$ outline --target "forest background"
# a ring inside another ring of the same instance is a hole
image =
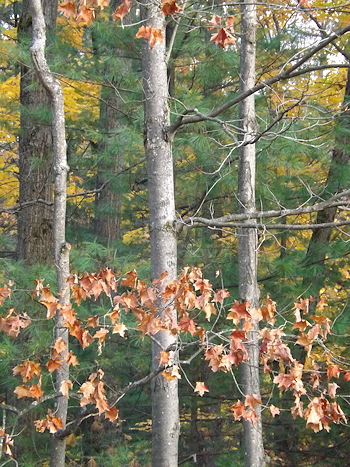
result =
[[[285,349],[290,344],[293,357],[274,350],[269,361],[261,345],[260,402],[253,402],[247,414],[258,409],[267,459],[273,465],[343,465],[347,456],[348,431],[349,311],[349,107],[349,3],[312,1],[293,2],[228,3],[137,3],[95,2],[67,3],[43,2],[48,44],[46,54],[50,70],[63,87],[68,166],[66,237],[70,247],[70,273],[106,281],[98,271],[112,269],[117,278],[125,278],[120,287],[141,287],[129,271],[136,270],[140,281],[155,279],[168,267],[155,266],[150,227],[155,200],[154,189],[172,194],[169,185],[158,186],[150,165],[152,146],[148,103],[154,98],[147,85],[153,75],[147,68],[161,48],[167,76],[161,85],[166,99],[157,108],[171,108],[164,139],[168,152],[158,171],[159,184],[174,170],[175,206],[171,237],[177,248],[177,272],[188,266],[200,268],[212,292],[225,291],[226,302],[218,298],[201,319],[198,307],[181,317],[181,362],[166,373],[179,384],[181,436],[172,465],[244,465],[244,436],[236,399],[243,399],[239,373],[220,362],[216,372],[208,350],[231,345],[238,335],[227,318],[235,309],[234,300],[249,301],[242,291],[242,229],[255,231],[256,277],[262,302],[272,305],[269,325],[284,332],[278,347]],[[50,434],[36,432],[34,420],[44,420],[54,392],[52,375],[63,366],[32,374],[41,395],[18,393],[23,362],[52,363],[55,326],[46,316],[51,304],[58,305],[49,291],[38,286],[42,278],[56,294],[54,230],[54,148],[52,139],[50,97],[36,77],[29,47],[33,39],[30,2],[1,1],[1,147],[1,273],[2,285],[1,385],[3,448],[14,457],[1,457],[1,465],[50,465]],[[76,335],[69,345],[80,364],[72,364],[70,379],[82,389],[94,366],[95,379],[103,378],[109,395],[136,383],[118,398],[119,418],[105,418],[101,410],[81,420],[75,431],[65,437],[64,460],[67,465],[112,466],[160,465],[151,454],[151,392],[147,377],[160,365],[152,365],[151,344],[155,334],[143,322],[137,326],[129,314],[123,316],[122,328],[107,337],[106,315],[114,310],[113,296],[92,292],[96,299],[79,305],[80,320],[97,329],[89,346]],[[249,5],[254,5],[256,39],[255,75],[245,100],[252,96],[256,108],[247,139],[242,138],[242,93],[242,54],[245,37],[242,20]],[[307,402],[337,400],[342,408],[328,433],[327,423],[309,407],[296,418],[290,410],[296,399],[279,375],[290,375],[295,361],[303,363]],[[245,147],[254,148],[256,179],[254,208],[247,217],[242,210],[241,166]],[[18,334],[9,318],[26,314],[33,322]],[[81,400],[77,391],[69,400],[71,412],[67,421],[74,421]],[[311,337],[305,331],[309,321],[323,326],[321,334]],[[195,338],[200,326],[206,331],[205,354]],[[249,305],[243,313],[229,316],[235,325],[249,311]],[[269,345],[266,336],[260,335],[259,344]],[[141,29],[156,18],[158,24]],[[278,303],[276,311],[267,297]],[[155,75],[163,73],[155,64]]]

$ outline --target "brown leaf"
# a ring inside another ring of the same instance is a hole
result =
[[[41,371],[40,366],[40,364],[32,361],[26,360],[25,362],[13,368],[13,374],[15,375],[20,374],[22,378],[23,382],[27,382],[31,380],[34,376],[35,375],[40,376]]]
[[[257,394],[253,394],[251,395],[247,395],[245,399],[245,406],[250,407],[254,410],[257,405],[261,405],[262,403],[260,396],[256,395]]]
[[[76,14],[76,7],[74,2],[64,2],[66,3],[61,3],[58,7],[58,11],[63,13],[64,16],[68,19]]]
[[[243,403],[239,400],[237,400],[239,401],[228,409],[232,411],[234,415],[234,419],[237,421],[241,420],[242,417],[245,411],[245,407]]]
[[[280,409],[271,404],[269,408],[270,411],[273,417],[277,416],[275,415],[280,415]]]
[[[164,42],[164,37],[163,33],[161,29],[153,28],[150,26],[141,26],[137,33],[135,37],[138,38],[143,38],[149,41],[150,47],[150,49],[154,49],[153,48],[157,42],[160,43]]]
[[[200,396],[203,396],[205,392],[210,392],[204,383],[205,382],[196,382],[196,386],[195,387],[194,392],[198,392]]]
[[[226,290],[228,289],[220,289],[215,293],[213,298],[213,302],[217,302],[222,304],[225,298],[226,298],[230,297],[230,293]]]
[[[161,10],[164,16],[169,15],[167,14],[174,15],[182,10],[176,2],[176,0],[162,0],[162,6]]]
[[[85,5],[81,5],[80,8],[79,13],[77,17],[77,21],[78,23],[81,22],[86,23],[87,26],[91,26],[90,25],[95,17],[95,14],[94,9],[87,8]]]
[[[137,274],[135,270],[131,271],[130,270],[127,274],[127,278],[123,278],[121,282],[121,286],[129,287],[133,289],[137,288],[136,287]],[[142,35],[141,37],[143,37]]]
[[[111,407],[105,411],[105,417],[109,419],[111,422],[115,421],[118,417],[119,412],[117,408],[115,407]]]
[[[221,28],[218,32],[218,33],[212,35],[210,40],[214,42],[218,45],[224,49],[229,45],[232,45],[236,43],[236,39],[225,29],[227,28]]]
[[[216,28],[221,28],[222,20],[221,16],[216,15],[214,14],[209,22],[210,27],[206,28],[209,30],[218,29]]]
[[[131,6],[131,1],[129,0],[124,0],[117,8],[112,15],[112,18],[114,22],[121,20],[130,12]],[[122,283],[121,285],[126,285]]]
[[[56,341],[53,347],[53,349],[55,349],[58,354],[59,354],[66,350],[67,348],[67,344],[63,339],[62,337],[59,337]]]
[[[124,325],[124,323],[119,322],[118,324],[117,322],[112,331],[113,334],[117,333],[118,334],[122,337],[125,337],[125,332],[126,332],[128,328]]]
[[[69,397],[69,393],[68,390],[72,390],[73,386],[73,384],[71,380],[65,380],[67,381],[62,381],[60,388],[61,393],[66,397],[68,398]]]
[[[328,379],[331,379],[332,377],[337,378],[339,378],[340,373],[342,370],[337,366],[339,365],[329,365],[327,368],[327,375]]]
[[[170,352],[165,350],[163,350],[160,352],[159,365],[159,366],[164,365],[162,364],[168,365],[170,360]]]

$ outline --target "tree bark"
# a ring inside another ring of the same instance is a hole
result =
[[[174,187],[174,178],[171,142],[167,133],[169,122],[167,70],[165,55],[165,43],[156,43],[152,49],[148,41],[144,40],[142,48],[142,67],[145,107],[145,148],[147,163],[150,217],[151,265],[152,279],[156,279],[164,270],[168,272],[167,281],[176,278],[177,270],[177,250],[176,233],[174,228],[175,214]],[[152,381],[152,467],[177,467],[178,461],[179,416],[178,409],[178,389],[177,378],[168,382],[160,375]],[[162,30],[165,37],[165,21],[160,9],[160,1],[149,3],[145,0],[142,13],[147,25]],[[159,331],[155,337],[156,343],[152,343],[152,350],[153,368],[158,367],[160,351],[176,343],[177,338],[164,331]],[[159,316],[163,314],[166,304],[159,302],[158,307]]]
[[[66,209],[66,187],[68,170],[65,131],[64,101],[61,85],[52,75],[47,65],[45,54],[46,32],[41,0],[31,0],[31,4],[33,16],[33,36],[31,50],[32,61],[40,81],[50,97],[53,118],[52,125],[54,156],[54,217],[53,221],[54,233],[54,252],[58,286],[59,306],[56,313],[55,332],[56,340],[61,337],[66,345],[65,351],[61,353],[63,358],[61,368],[56,371],[56,393],[60,392],[62,382],[69,379],[69,369],[64,357],[68,350],[68,328],[63,326],[64,319],[59,311],[60,307],[68,306],[70,294],[69,285],[67,281],[69,274],[69,257],[70,245],[66,242],[65,235]],[[66,439],[53,436],[50,463],[50,467],[64,467],[65,463]],[[61,394],[56,397],[55,410],[55,416],[61,419],[65,428],[68,406],[68,398]]]
[[[343,106],[344,110],[338,118],[338,132],[335,138],[335,147],[332,152],[332,157],[326,183],[326,197],[330,197],[344,190],[349,186],[348,180],[344,172],[349,172],[350,152],[349,148],[350,140],[350,112],[349,108],[350,92],[350,68],[348,71]],[[310,241],[304,263],[306,267],[313,264],[323,265],[326,258],[327,250],[330,240],[332,231],[332,227],[314,229]],[[322,286],[323,286],[325,275],[321,273],[317,275],[306,272],[303,283],[307,289],[311,286],[316,287],[312,292],[317,294]],[[318,213],[316,219],[317,224],[334,222],[339,207],[330,207]],[[347,185],[344,182],[346,179]]]
[[[239,182],[238,193],[240,213],[255,212],[255,181],[256,163],[255,144],[251,143],[257,130],[254,94],[239,103]],[[242,302],[250,302],[251,307],[256,308],[259,304],[259,292],[257,278],[257,230],[252,228],[238,230],[239,297]],[[254,3],[244,0],[241,4],[241,40],[240,63],[240,94],[255,86],[256,24],[256,7]],[[257,321],[247,335],[248,339],[247,348],[249,359],[246,363],[242,364],[242,389],[245,395],[255,394],[260,398],[259,365],[259,327]],[[265,465],[265,458],[262,435],[261,406],[256,406],[255,411],[259,419],[253,424],[244,420],[244,441],[245,463],[246,467],[261,467]]]
[[[53,186],[52,159],[53,147],[50,110],[50,97],[47,91],[39,82],[31,68],[22,63],[21,67],[20,90],[20,102],[21,106],[19,144],[19,179],[20,183],[19,202],[23,203],[40,198],[51,203],[53,196]],[[31,205],[24,208],[18,213],[18,231],[17,256],[28,264],[40,263],[52,261],[53,241],[52,223],[53,219],[52,207],[41,203]],[[31,36],[32,32],[32,20],[30,10],[30,0],[23,0],[22,7],[22,13],[19,24],[18,33],[19,42],[24,46]],[[44,0],[42,4],[45,22],[48,34],[51,38],[55,34],[57,10],[57,0]]]

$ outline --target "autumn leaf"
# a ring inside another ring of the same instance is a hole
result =
[[[63,13],[64,16],[69,19],[70,18],[76,14],[76,7],[74,2],[67,2],[65,3],[61,3],[58,7],[58,11]]]
[[[170,15],[174,15],[182,10],[176,2],[176,0],[162,0],[162,6],[161,10],[163,15],[166,16],[170,14]]]
[[[216,315],[216,309],[213,303],[207,303],[203,308],[203,310],[206,315],[206,319],[209,321],[210,321],[211,315]]]
[[[0,428],[0,437],[2,440],[3,445],[2,447],[2,451],[7,455],[13,458],[12,449],[14,442],[10,435],[7,434],[4,430],[5,429]]]
[[[122,337],[125,337],[125,332],[126,332],[128,328],[122,323],[120,322],[115,325],[112,331],[113,334],[118,334]]]
[[[299,5],[300,7],[311,8],[311,5],[309,1],[307,0],[299,0]]]
[[[225,298],[226,298],[230,297],[230,293],[226,290],[228,289],[220,289],[215,293],[213,298],[213,302],[217,302],[222,304]]]
[[[20,385],[22,386],[17,386],[13,392],[16,394],[18,399],[26,397],[31,397],[29,389],[29,387],[25,385]]]
[[[112,422],[114,422],[118,417],[119,412],[117,408],[115,407],[111,407],[105,411],[105,417],[111,421]]]
[[[41,373],[40,364],[32,361],[26,360],[23,364],[17,365],[17,366],[13,368],[13,374],[15,375],[20,374],[22,378],[23,382],[27,382],[31,380],[34,376],[35,375],[40,376]]]
[[[112,18],[115,22],[120,20],[122,21],[125,16],[130,12],[131,6],[131,1],[129,0],[124,0],[117,8],[112,15]]]
[[[97,315],[89,317],[88,316],[87,324],[86,322],[86,327],[97,327],[99,324],[99,316]]]
[[[203,396],[205,392],[210,392],[204,383],[205,382],[196,382],[196,386],[195,387],[194,392],[198,392],[201,397]]]
[[[280,409],[271,404],[269,408],[269,409],[271,413],[273,418],[277,415],[280,415]]]
[[[63,339],[62,337],[59,337],[56,341],[53,347],[53,349],[55,349],[58,354],[59,354],[66,350],[67,348],[67,344]]]
[[[237,325],[240,321],[242,319],[249,319],[251,316],[248,310],[249,304],[250,306],[249,302],[241,303],[237,301],[235,301],[234,305],[230,308],[230,312],[227,316],[227,319],[232,319],[235,324]]]
[[[164,365],[162,364],[168,365],[170,360],[170,352],[165,350],[163,350],[160,352],[159,365],[159,366]]]
[[[164,37],[163,33],[161,29],[153,28],[150,26],[141,26],[137,33],[135,37],[138,38],[143,38],[149,41],[150,47],[150,49],[154,49],[153,48],[157,42],[160,43],[164,42]]]
[[[49,409],[46,419],[34,421],[35,427],[36,427],[36,431],[40,432],[44,432],[47,428],[51,434],[56,433],[59,429],[63,429],[64,427],[63,426],[62,419],[58,417],[53,416],[51,411]]]
[[[217,33],[212,35],[210,39],[210,41],[212,41],[224,49],[229,45],[232,45],[236,43],[236,41],[234,37],[225,29],[227,28],[221,28]]]
[[[25,328],[31,324],[30,318],[24,313],[21,315],[15,314],[14,309],[10,309],[9,312],[5,318],[0,317],[0,331],[4,332],[7,335],[12,338],[16,338],[21,330]]]
[[[209,26],[210,25],[207,29],[209,30],[218,29],[216,28],[221,28],[222,24],[222,20],[221,16],[216,15],[214,14],[209,22]]]
[[[137,274],[135,270],[131,271],[130,270],[127,274],[127,278],[123,278],[120,285],[122,286],[129,287],[133,289],[137,288],[136,287]],[[143,37],[142,35],[141,37]]]
[[[92,22],[95,17],[95,14],[94,9],[87,8],[85,5],[81,5],[80,8],[79,13],[76,20],[77,20],[77,23],[81,22],[86,23],[87,26],[90,26]]]
[[[260,396],[256,395],[257,394],[253,394],[251,395],[247,395],[245,399],[245,406],[250,407],[254,410],[257,405],[261,405],[262,403]]]
[[[76,356],[74,355],[72,351],[71,351],[65,355],[64,359],[68,365],[73,366],[77,366],[79,363]]]
[[[239,400],[237,400],[239,401],[228,409],[232,411],[234,415],[234,419],[237,421],[241,420],[242,417],[245,411],[245,407],[243,403]]]
[[[336,392],[337,390],[340,386],[338,384],[334,383],[329,383],[328,386],[328,393],[331,398],[335,398],[336,396]]]
[[[61,393],[66,397],[68,398],[69,396],[68,390],[72,390],[73,386],[73,384],[71,380],[64,380],[66,381],[62,381],[60,388]]]
[[[174,379],[181,379],[181,375],[180,375],[178,366],[176,365],[175,365],[169,370],[164,370],[161,374],[165,377],[166,381],[170,381]]]
[[[349,380],[350,382],[350,372],[346,372],[344,375],[344,381],[348,382]]]
[[[340,373],[342,370],[337,366],[339,365],[329,365],[327,368],[327,374],[328,380],[332,378],[332,377],[337,378],[339,378]]]
[[[46,366],[50,373],[54,372],[53,371],[61,369],[62,365],[62,359],[60,358],[51,358],[46,365]]]

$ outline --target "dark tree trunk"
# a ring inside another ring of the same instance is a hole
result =
[[[52,202],[53,196],[53,184],[52,162],[53,144],[52,139],[50,99],[48,93],[38,81],[32,68],[22,63],[21,67],[20,94],[21,113],[20,118],[19,151],[19,175],[20,185],[19,202],[24,203],[33,202],[33,203],[24,207],[18,214],[18,237],[17,252],[18,258],[24,260],[29,264],[53,261],[53,235],[52,226],[53,210],[52,206],[41,203],[34,203],[38,199],[48,202]],[[28,43],[32,33],[32,21],[30,9],[30,0],[24,0],[18,31],[18,38],[23,47]],[[55,33],[57,6],[57,0],[45,0],[42,4],[48,36],[52,38]]]

